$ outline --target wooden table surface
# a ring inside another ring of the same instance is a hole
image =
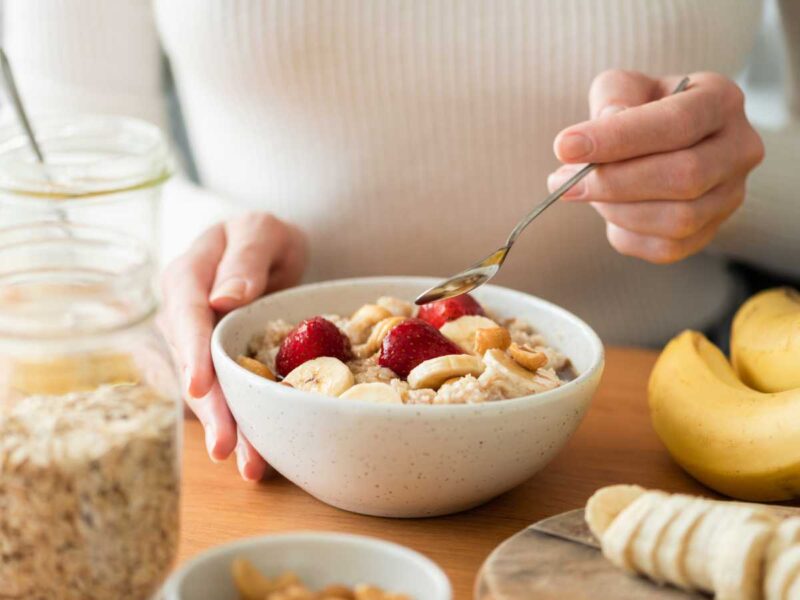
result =
[[[633,483],[675,491],[709,493],[674,465],[650,426],[646,403],[646,380],[657,354],[633,349],[609,348],[604,379],[586,417],[574,437],[552,463],[526,483],[479,508],[453,516],[413,520],[397,520],[356,515],[326,506],[279,476],[257,484],[245,483],[237,476],[234,458],[221,465],[212,464],[205,454],[201,427],[195,420],[186,421],[183,485],[182,537],[179,562],[207,548],[236,538],[296,530],[322,530],[365,534],[398,542],[425,554],[443,567],[453,583],[456,600],[471,600],[476,573],[487,555],[502,541],[533,522],[554,514],[580,507],[597,487],[614,483]]]

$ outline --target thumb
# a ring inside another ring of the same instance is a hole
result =
[[[644,104],[654,99],[658,92],[658,82],[639,72],[619,70],[607,70],[596,76],[591,85],[589,93],[590,114],[592,119],[607,117],[626,109]],[[573,131],[571,126],[559,132],[554,141],[553,150],[559,160],[566,163],[577,162],[577,158],[590,153],[592,148],[589,139],[584,135]]]
[[[248,303],[264,293],[267,287],[270,272],[274,264],[285,251],[287,240],[286,229],[279,220],[269,214],[250,213],[225,224],[226,247],[217,269],[215,280],[209,300],[212,308],[219,312],[226,312]]]

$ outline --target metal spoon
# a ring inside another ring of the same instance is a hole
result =
[[[560,198],[571,188],[593,170],[598,164],[591,163],[586,165],[556,190],[549,195],[518,223],[507,238],[505,244],[474,265],[422,293],[415,301],[417,306],[467,293],[482,285],[492,278],[500,269],[513,245],[524,229],[538,216]],[[674,90],[673,94],[681,92],[688,86],[689,78],[685,76]]]
[[[35,136],[18,90],[13,72],[4,49],[0,46],[0,67],[11,97],[12,102],[14,109],[27,137],[29,143],[39,163],[45,166],[45,158]]]

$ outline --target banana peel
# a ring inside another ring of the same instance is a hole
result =
[[[667,345],[657,362],[650,377],[648,392],[652,423],[657,433],[675,460],[691,475],[711,488],[731,497],[751,501],[781,501],[800,495],[800,387],[780,392],[761,392],[744,384],[721,351],[698,332],[684,331]]]
[[[740,308],[735,317],[732,328],[731,355],[733,366],[741,380],[752,388],[765,392],[778,392],[800,388],[800,293],[790,288],[779,288],[761,292],[750,299]]]

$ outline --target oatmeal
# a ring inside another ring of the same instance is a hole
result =
[[[38,395],[22,397],[0,415],[0,552],[0,596],[26,599],[93,600],[120,598],[135,600],[150,598],[170,567],[177,546],[179,489],[176,404],[141,385],[109,385],[95,389],[54,396]]]
[[[415,311],[414,305],[402,299],[381,296],[374,304],[365,304],[350,316],[324,315],[311,318],[294,327],[283,320],[269,321],[263,332],[255,335],[248,346],[248,356],[239,357],[240,365],[253,358],[262,364],[245,368],[303,390],[380,403],[429,404],[456,404],[492,402],[540,393],[558,387],[571,378],[571,363],[526,321],[516,318],[500,319],[488,312],[469,295],[426,305]]]

